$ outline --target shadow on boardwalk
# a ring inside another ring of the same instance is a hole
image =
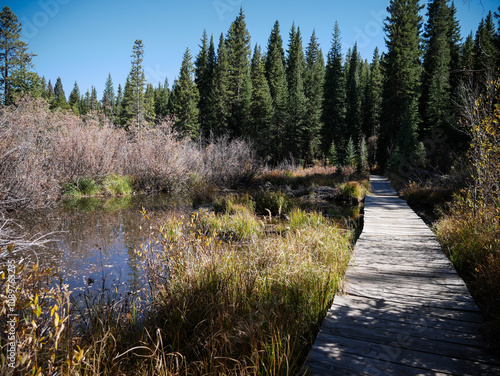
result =
[[[345,293],[337,295],[325,319],[308,359],[309,374],[315,375],[500,375],[500,362],[484,353],[485,343],[481,335],[483,320],[463,281],[459,277],[442,251],[433,233],[396,193],[384,177],[371,177],[373,193],[366,198],[364,230],[356,245],[352,261],[346,275]]]

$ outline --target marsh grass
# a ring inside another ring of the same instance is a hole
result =
[[[85,178],[78,179],[65,185],[63,188],[63,195],[69,197],[76,197],[95,196],[101,193],[101,187],[93,178],[83,177]]]
[[[340,231],[318,213],[309,214],[295,208],[288,223],[289,231],[273,236],[265,236],[262,227],[262,219],[251,219],[245,211],[232,214],[197,213],[179,229],[178,222],[175,233],[185,234],[180,237],[165,236],[171,240],[164,244],[164,256],[169,259],[169,279],[155,297],[151,321],[164,323],[161,343],[169,344],[166,351],[183,354],[184,359],[189,359],[187,374],[256,374],[289,375],[299,371],[317,332],[321,321],[335,293],[347,265],[351,248],[351,234]],[[221,241],[220,234],[231,230],[238,234],[241,220],[260,229],[252,233],[252,241],[239,243]],[[165,228],[171,228],[176,223],[171,223]]]
[[[137,253],[141,261],[144,283],[140,291],[124,293],[114,288],[106,288],[105,282],[95,291],[88,290],[82,296],[69,298],[67,290],[50,288],[51,278],[44,279],[44,283],[26,283],[33,288],[22,291],[19,309],[23,311],[22,330],[23,346],[20,350],[24,360],[18,369],[21,373],[45,374],[58,373],[64,375],[213,375],[228,374],[251,375],[291,375],[299,372],[346,269],[352,248],[352,232],[341,231],[329,220],[318,213],[307,213],[299,209],[290,210],[290,219],[281,221],[286,231],[270,233],[264,229],[273,224],[267,216],[258,216],[251,210],[253,201],[248,197],[237,198],[233,196],[227,211],[217,213],[200,210],[191,215],[172,218],[150,233],[150,239]],[[34,274],[26,273],[25,278],[34,278]],[[43,279],[38,272],[38,281]],[[146,224],[148,215],[144,212]]]
[[[119,176],[114,173],[109,174],[104,180],[102,184],[104,189],[106,193],[112,196],[120,196],[129,195],[133,192],[132,183],[132,179],[128,176]]]
[[[443,248],[459,273],[466,282],[473,297],[480,307],[486,321],[487,328],[485,332],[491,351],[500,354],[500,344],[498,340],[500,334],[500,224],[495,211],[486,207],[475,213],[468,205],[457,196],[457,200],[452,204],[450,213],[446,215],[436,223],[435,228],[436,234]]]
[[[24,361],[15,372],[35,374],[90,375],[291,375],[300,372],[324,317],[339,287],[348,264],[355,236],[354,230],[347,230],[311,208],[308,212],[293,206],[293,201],[284,193],[279,191],[253,194],[228,194],[215,200],[214,210],[200,209],[189,215],[175,215],[156,228],[150,228],[148,212],[143,211],[144,222],[141,227],[150,229],[149,237],[135,253],[134,259],[138,260],[139,288],[133,291],[122,291],[115,287],[108,288],[103,280],[97,290],[89,289],[80,296],[71,296],[64,290],[50,290],[51,280],[27,292],[22,305],[28,307],[23,325],[31,331],[22,331]],[[43,297],[34,304],[36,296]],[[30,335],[37,340],[29,342]],[[36,318],[37,310],[43,313]]]
[[[336,167],[328,166],[324,167],[316,164],[315,166],[306,168],[282,169],[272,169],[264,170],[256,176],[256,181],[266,181],[278,186],[283,186],[285,185],[295,189],[302,187],[317,186],[333,186],[343,181],[343,176]]]
[[[260,192],[255,195],[255,200],[256,202],[255,209],[258,215],[267,215],[280,216],[289,212],[292,207],[292,203],[289,197],[284,193],[280,191],[269,191],[265,192]]]
[[[351,181],[341,184],[340,187],[344,195],[350,198],[357,199],[355,200],[362,201],[365,197],[369,192],[370,188],[370,184],[368,180],[360,182],[356,181]]]

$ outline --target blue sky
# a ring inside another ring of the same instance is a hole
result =
[[[82,94],[92,86],[96,87],[100,99],[107,75],[111,73],[115,90],[120,82],[123,86],[129,71],[133,43],[137,39],[142,39],[145,47],[144,64],[147,81],[156,84],[168,77],[170,85],[178,74],[185,49],[189,47],[194,58],[198,51],[202,33],[205,28],[209,36],[213,33],[216,46],[221,33],[225,34],[242,6],[246,16],[247,26],[251,35],[252,48],[257,42],[265,50],[270,32],[276,19],[280,22],[281,33],[286,47],[292,22],[301,29],[305,49],[314,29],[325,55],[329,49],[335,20],[339,23],[344,50],[357,43],[363,58],[371,60],[374,48],[385,49],[384,34],[382,26],[389,0],[321,0],[308,2],[248,0],[165,0],[161,1],[145,0],[41,0],[35,1],[7,0],[5,5],[9,6],[23,24],[23,38],[29,45],[30,51],[38,55],[34,60],[36,71],[54,83],[57,77],[61,77],[66,94],[68,96],[76,79]],[[498,0],[455,0],[463,36],[475,31],[481,18],[486,17],[488,10],[498,10]]]

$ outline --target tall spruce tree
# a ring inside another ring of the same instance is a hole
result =
[[[104,114],[109,118],[113,118],[115,114],[115,94],[112,80],[111,73],[109,73],[105,83],[103,94],[102,101],[101,101]]]
[[[300,29],[292,25],[289,38],[290,38],[287,52],[286,67],[286,73],[288,85],[288,117],[285,132],[285,155],[292,155],[293,157],[303,159],[305,156],[305,151],[302,146],[305,144],[307,135],[305,131],[305,125],[307,106],[307,101],[305,96],[304,87],[305,59],[302,44],[302,39]]]
[[[325,71],[325,64],[322,51],[316,36],[315,31],[313,31],[306,52],[306,65],[304,83],[304,91],[307,102],[305,125],[304,144],[302,145],[305,155],[306,161],[310,162],[319,155],[320,151],[322,121],[323,101],[323,95]]]
[[[460,77],[462,81],[467,77],[471,75],[474,65],[474,40],[472,32],[466,37],[465,42],[461,45],[460,60],[460,65],[461,73]]]
[[[363,134],[366,139],[378,135],[380,120],[380,115],[382,100],[382,88],[383,78],[380,65],[380,56],[378,48],[375,48],[370,69],[368,81],[365,91],[365,97],[363,107],[363,126],[362,130]],[[372,159],[371,162],[375,162]]]
[[[75,82],[73,88],[69,96],[68,101],[69,106],[77,113],[78,113],[77,107],[76,107],[80,98],[80,92],[79,87],[76,81]]]
[[[269,159],[272,150],[271,127],[271,123],[273,112],[271,95],[268,83],[265,74],[265,61],[262,55],[260,46],[256,45],[254,51],[251,66],[252,94],[250,112],[250,126],[246,134],[254,143],[260,155],[265,159]]]
[[[209,126],[208,123],[208,109],[212,88],[214,78],[215,58],[213,40],[212,36],[209,44],[206,30],[204,30],[201,41],[200,50],[195,60],[195,81],[200,97],[199,103],[200,127],[202,133],[208,133]]]
[[[215,136],[221,136],[229,133],[230,102],[229,99],[229,65],[227,49],[223,34],[221,34],[219,40],[217,52],[217,60],[214,72],[213,93],[209,98],[208,113],[208,117],[209,131]]]
[[[492,12],[490,11],[485,19],[482,19],[477,30],[474,43],[474,69],[477,73],[475,75],[475,83],[477,87],[484,88],[487,82],[493,80],[497,75],[496,62],[497,64],[497,40],[495,27],[494,25]]]
[[[93,85],[91,88],[90,100],[89,105],[89,109],[94,112],[99,112],[100,110],[100,106],[97,95],[97,91],[95,87]]]
[[[188,47],[184,54],[179,77],[174,85],[173,92],[173,110],[176,117],[175,126],[179,131],[195,140],[199,135],[199,112],[198,107],[199,97],[199,93],[194,80],[194,69],[192,61],[192,57]]]
[[[361,114],[362,92],[361,81],[361,68],[362,62],[357,47],[357,43],[355,43],[350,55],[349,64],[346,68],[346,128],[347,136],[353,139],[356,144],[360,138],[362,117]]]
[[[22,27],[17,17],[8,6],[5,6],[0,13],[0,105],[9,105],[13,103],[15,99],[15,95],[21,95],[29,93],[36,96],[40,94],[40,79],[38,75],[30,70],[33,68],[32,60],[33,54],[28,52],[28,47],[26,43],[21,40],[21,35]]]
[[[245,16],[241,8],[239,15],[231,25],[226,38],[226,45],[227,51],[229,72],[228,79],[228,92],[227,90],[230,111],[228,121],[229,130],[232,135],[237,137],[245,133],[245,129],[248,125],[251,96],[250,61],[251,54],[250,35],[246,26]]]
[[[131,124],[133,124],[133,120],[135,117],[133,110],[134,94],[133,87],[131,83],[130,74],[126,77],[126,80],[123,91],[123,96],[120,102],[119,100],[120,106],[119,119],[118,124],[128,130]]]
[[[69,108],[63,87],[63,85],[60,77],[58,77],[56,81],[56,83],[54,87],[54,93],[55,99],[54,106],[57,107],[64,109],[68,109]]]
[[[144,118],[147,123],[152,125],[156,123],[157,119],[155,108],[155,90],[152,84],[148,83],[144,94]]]
[[[124,98],[122,107],[124,107],[124,118],[122,118],[122,123],[124,123],[128,126],[132,125],[140,128],[145,119],[144,100],[144,90],[146,81],[143,67],[142,65],[144,57],[144,46],[142,40],[135,40],[132,54],[131,69],[127,79],[128,87],[125,84]]]
[[[50,79],[49,80],[47,86],[46,92],[44,96],[41,96],[47,100],[50,106],[50,107],[54,107],[55,101],[55,95],[53,86]]]
[[[448,38],[450,45],[450,82],[452,97],[455,102],[458,97],[458,89],[460,82],[460,72],[461,68],[460,64],[462,40],[460,25],[457,16],[457,10],[453,0],[449,6],[449,17],[448,24],[449,22]]]
[[[325,74],[324,94],[323,115],[323,127],[322,136],[323,152],[327,154],[334,140],[338,150],[346,146],[347,141],[345,127],[345,103],[346,99],[342,49],[340,31],[339,25],[336,21],[335,24],[331,48],[328,53]]]
[[[422,120],[421,135],[424,138],[428,138],[434,129],[445,129],[451,120],[451,86],[450,82],[451,60],[451,45],[450,38],[451,34],[450,13],[451,12],[446,0],[432,0],[428,3],[427,14],[427,22],[424,28],[424,46],[423,63],[422,86],[422,94],[420,100],[421,116]]]
[[[123,92],[121,84],[118,84],[117,95],[116,93],[115,104],[115,113],[116,115],[114,119],[114,124],[116,125],[120,125],[120,117],[122,113],[122,112]]]
[[[273,114],[271,130],[272,130],[271,139],[274,146],[272,154],[272,159],[275,163],[284,157],[284,140],[286,127],[288,94],[287,83],[285,68],[286,64],[282,38],[280,34],[279,22],[276,21],[271,32],[268,42],[266,63],[265,68],[273,105]]]
[[[417,145],[417,134],[419,122],[418,111],[418,104],[420,87],[421,65],[420,60],[421,56],[420,43],[420,25],[423,18],[418,14],[422,7],[417,0],[391,0],[388,10],[389,15],[385,22],[384,27],[386,38],[387,53],[383,61],[383,67],[385,75],[383,90],[383,99],[379,143],[377,152],[379,165],[383,168],[387,168],[390,158],[394,168],[399,169],[416,149]]]
[[[170,91],[168,85],[168,80],[166,77],[164,84],[159,83],[157,87],[154,92],[154,105],[156,117],[160,121],[166,118],[169,113],[169,109]]]

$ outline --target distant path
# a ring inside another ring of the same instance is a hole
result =
[[[398,197],[386,178],[373,175],[370,179],[373,193],[366,197],[365,204],[364,229],[355,247],[354,255],[346,275],[345,295],[337,294],[310,353],[308,362],[310,375],[318,376],[337,375],[500,375],[500,363],[483,352],[485,344],[480,334],[483,320],[464,283],[442,251],[434,234],[403,200]]]

